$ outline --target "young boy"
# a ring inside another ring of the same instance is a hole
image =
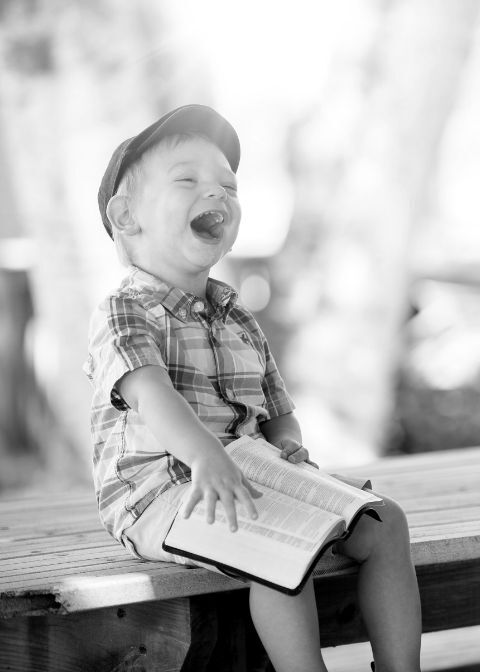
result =
[[[101,304],[91,321],[90,352],[86,370],[94,386],[92,429],[95,443],[94,474],[100,514],[106,529],[137,556],[147,559],[193,563],[162,550],[162,541],[179,507],[186,518],[201,499],[206,503],[208,522],[213,523],[218,505],[224,508],[233,534],[237,528],[236,509],[240,503],[254,519],[257,493],[222,447],[241,435],[262,436],[280,449],[282,458],[297,462],[308,459],[292,404],[261,330],[250,313],[238,304],[234,289],[209,278],[210,268],[230,250],[237,236],[241,214],[235,179],[241,151],[234,127],[208,106],[186,105],[167,114],[138,135],[122,143],[113,154],[100,186],[99,203],[103,223],[130,272],[120,287]],[[335,550],[360,562],[359,600],[373,649],[377,672],[418,672],[421,624],[420,606],[405,517],[396,503],[384,497],[382,524],[364,515],[350,538]],[[254,624],[277,672],[316,672],[326,669],[322,660],[313,585],[311,579],[299,596],[289,596],[260,584],[250,583],[250,607]]]

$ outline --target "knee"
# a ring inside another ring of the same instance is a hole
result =
[[[394,553],[400,553],[400,549],[409,547],[409,538],[408,525],[405,513],[401,507],[395,500],[381,495],[385,505],[378,510],[382,523],[380,523],[368,516],[363,516],[349,539],[341,544],[337,544],[337,551],[359,562],[363,562],[374,553],[389,554]]]
[[[400,505],[394,500],[384,496],[382,496],[385,505],[379,509],[379,514],[382,520],[382,532],[390,537],[409,537],[408,524],[406,514]]]

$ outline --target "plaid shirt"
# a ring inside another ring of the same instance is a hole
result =
[[[200,419],[225,445],[241,435],[260,436],[260,423],[291,411],[294,407],[279,374],[265,338],[253,316],[236,302],[237,296],[232,288],[213,279],[208,279],[207,298],[213,308],[209,311],[201,299],[171,286],[141,270],[133,268],[118,290],[106,298],[94,313],[90,325],[89,356],[84,368],[94,387],[91,422],[94,445],[94,479],[101,520],[108,531],[120,541],[124,530],[133,523],[153,499],[170,487],[190,480],[190,469],[170,453],[170,446],[162,445],[147,428],[138,413],[128,407],[116,388],[116,383],[125,373],[146,365],[157,365],[167,370],[175,388],[187,401]]]

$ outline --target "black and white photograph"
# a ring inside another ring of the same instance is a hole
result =
[[[0,0],[0,672],[480,672],[480,0]]]

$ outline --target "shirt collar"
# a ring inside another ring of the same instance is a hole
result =
[[[225,321],[229,313],[236,303],[238,298],[237,292],[229,285],[213,278],[209,278],[207,282],[206,296],[214,310],[213,320],[219,318]]]
[[[196,296],[170,285],[156,276],[135,266],[130,266],[129,283],[132,289],[142,293],[154,292],[156,298],[170,313],[183,322],[188,322],[191,318],[193,305],[202,299]],[[236,303],[238,296],[236,291],[227,284],[212,278],[207,279],[206,297],[214,309],[213,319],[221,319],[225,321],[230,311]]]

